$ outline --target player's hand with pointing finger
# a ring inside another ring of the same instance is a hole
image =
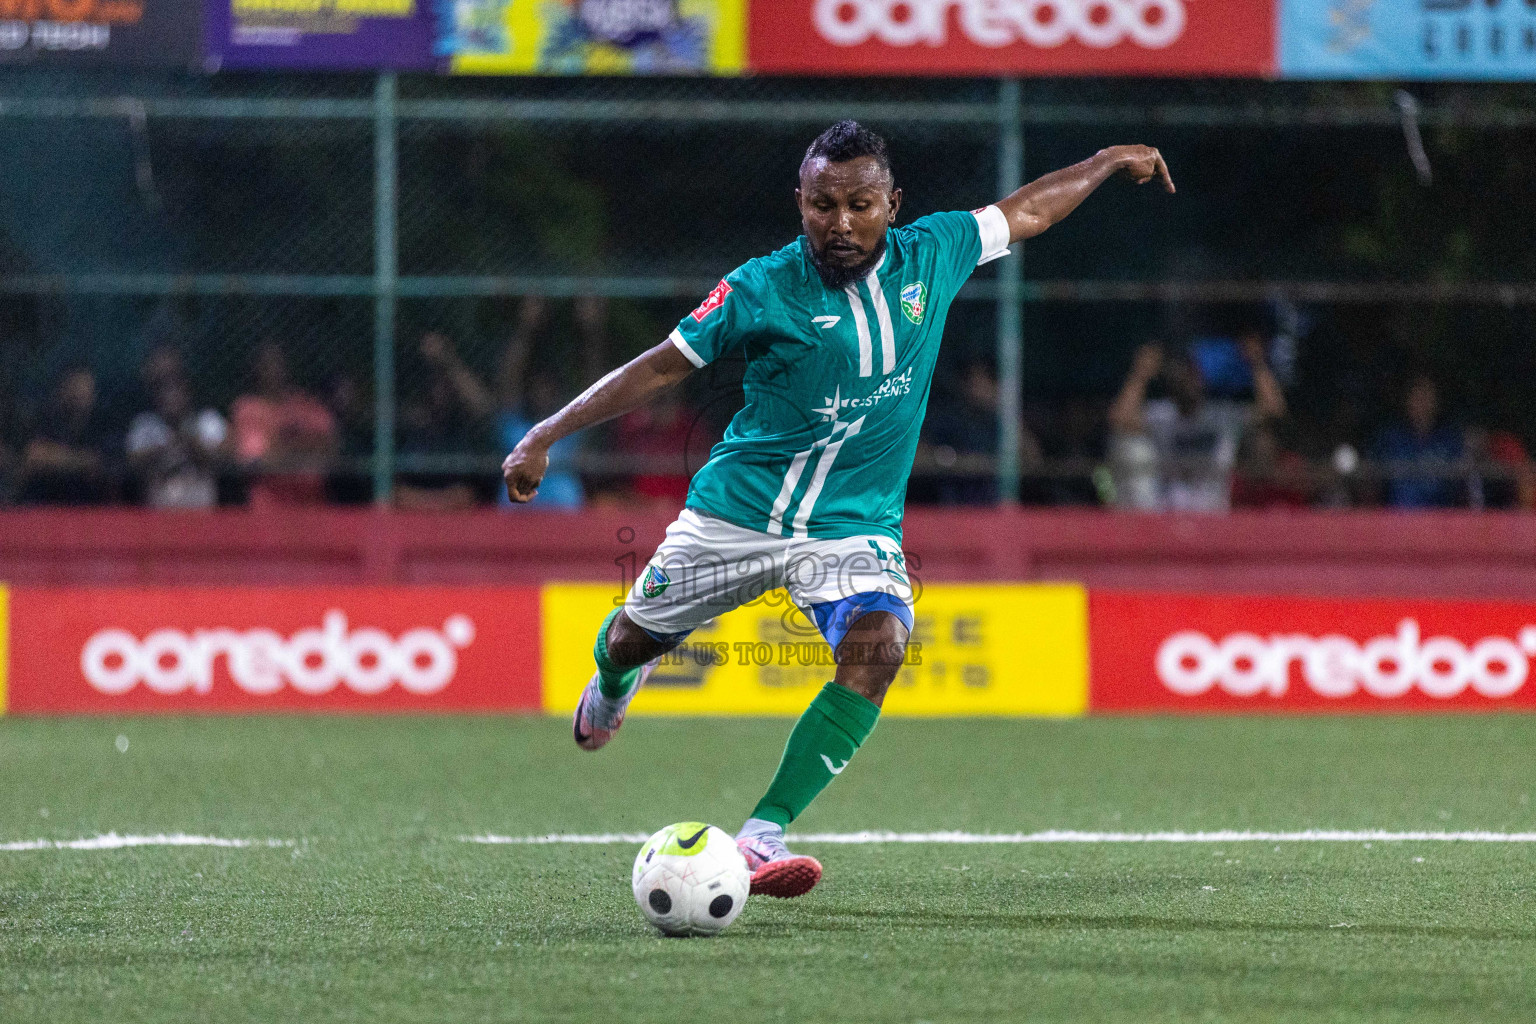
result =
[[[509,499],[515,503],[527,503],[535,497],[549,466],[548,446],[537,436],[536,431],[530,431],[504,460],[502,468]]]
[[[1137,184],[1144,184],[1159,179],[1168,193],[1176,192],[1168,167],[1162,155],[1156,148],[1142,145],[1113,146],[1100,154],[1118,164],[1118,174],[1129,178]]]

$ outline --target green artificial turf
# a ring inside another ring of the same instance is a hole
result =
[[[564,721],[438,718],[0,719],[0,841],[162,831],[293,841],[292,847],[0,852],[0,1021],[640,1021],[1432,1021],[1536,1020],[1536,845],[1416,843],[1034,846],[818,846],[827,879],[798,902],[751,901],[737,924],[718,940],[663,940],[647,930],[629,894],[630,846],[483,846],[458,841],[465,833],[647,832],[677,819],[710,819],[733,831],[771,773],[789,721],[636,719],[600,754],[576,751]],[[1312,828],[1536,831],[1536,717],[884,722],[851,767],[796,826],[802,830],[1295,830]]]

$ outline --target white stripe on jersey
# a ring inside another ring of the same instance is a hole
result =
[[[825,480],[842,445],[850,437],[859,432],[865,417],[860,418],[844,425],[844,434],[836,441],[828,444],[813,475],[812,481],[801,501],[799,509],[793,521],[794,531],[793,536],[799,538],[808,537],[807,524],[815,504],[823,488]]]
[[[895,365],[895,340],[890,311],[877,274],[884,261],[883,257],[880,262],[868,275],[867,281],[881,333],[882,361],[882,374],[888,375],[893,372]]]
[[[767,533],[786,534],[782,518],[790,503],[792,496],[811,454],[828,443],[830,438],[819,440],[810,448],[795,455],[786,474],[780,491],[771,510]]]
[[[855,323],[859,345],[859,376],[864,377],[872,376],[872,344],[869,324],[862,300],[858,293],[856,282],[844,288],[849,298],[851,310]]]

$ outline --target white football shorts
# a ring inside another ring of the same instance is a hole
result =
[[[836,539],[782,537],[750,530],[686,507],[668,528],[665,539],[631,588],[624,604],[628,617],[655,637],[678,639],[719,615],[750,602],[779,587],[785,587],[794,603],[813,619],[834,650],[855,618],[871,610],[891,610],[911,629],[913,593],[900,547],[886,535],[869,535]]]

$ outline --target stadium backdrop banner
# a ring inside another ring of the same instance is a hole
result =
[[[12,589],[10,709],[15,713],[338,711],[510,711],[539,709],[538,588],[306,588]]]
[[[1517,603],[1300,598],[1095,592],[1090,601],[1092,684],[1091,709],[1096,712],[1376,712],[1529,710],[1536,707],[1536,685],[1530,685],[1531,658],[1536,655],[1536,606]]]
[[[944,585],[927,586],[917,601],[912,653],[885,705],[891,715],[1076,715],[1084,713],[1284,713],[1536,710],[1536,603],[1338,599],[1091,591],[1072,585]],[[538,711],[567,716],[591,673],[594,629],[619,596],[613,584],[556,584],[543,587],[58,588],[0,588],[0,709],[22,714],[256,712]],[[777,591],[702,628],[658,669],[635,703],[636,714],[798,714],[836,668],[817,630]]]
[[[0,65],[161,67],[192,68],[202,63],[201,0],[0,0]]]
[[[909,663],[900,672],[884,706],[887,714],[902,716],[989,715],[1082,715],[1087,703],[1087,592],[1076,585],[950,585],[927,586],[917,602]],[[727,613],[696,632],[654,672],[632,706],[635,714],[734,714],[799,715],[835,671],[831,652],[815,627],[779,589],[748,606]],[[553,714],[570,714],[593,671],[591,651],[597,626],[622,595],[610,584],[547,585],[543,591],[544,708]]]
[[[1536,4],[1522,0],[1281,0],[1280,39],[1280,70],[1283,77],[1338,79],[1387,79],[1536,80]]]
[[[207,65],[210,69],[427,70],[437,66],[433,51],[436,22],[431,0],[206,0]]]
[[[653,0],[639,4],[633,0],[476,0],[459,4],[441,0],[437,52],[455,74],[545,74],[549,75],[696,74],[736,75],[744,71],[746,0]]]
[[[834,75],[1018,75],[1270,76],[1275,70],[1275,0],[1100,0],[908,0],[754,0],[750,11],[749,66],[756,72],[772,74]]]

